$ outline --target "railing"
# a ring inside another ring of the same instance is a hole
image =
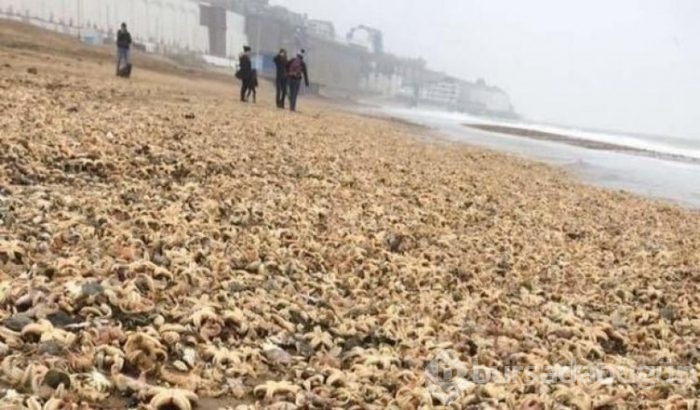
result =
[[[10,13],[0,10],[0,18],[12,20],[30,24],[53,31],[73,36],[78,38],[85,43],[94,45],[101,44],[112,44],[116,34],[107,30],[91,27],[71,25],[59,22],[51,21],[39,17],[16,13]],[[147,41],[134,37],[134,48],[149,52],[163,54],[168,54],[189,53],[189,49],[155,42]]]
[[[59,23],[46,20],[39,17],[31,16],[24,14],[14,13],[10,13],[0,10],[0,18],[8,19],[27,23],[47,29],[76,36],[80,36],[81,31],[86,29],[71,25],[67,25],[63,23]]]

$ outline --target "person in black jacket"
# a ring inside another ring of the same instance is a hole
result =
[[[122,23],[120,29],[117,34],[117,50],[118,54],[117,59],[117,75],[118,75],[123,62],[125,66],[129,64],[129,50],[132,43],[132,39],[130,33],[128,32],[126,23]]]
[[[252,78],[252,65],[250,57],[250,53],[251,49],[249,46],[244,46],[244,51],[239,57],[239,70],[237,76],[242,82],[240,94],[240,99],[243,103],[247,101],[247,93],[251,86]]]
[[[307,67],[304,61],[304,50],[302,49],[300,53],[298,53],[296,57],[289,61],[287,65],[287,70],[289,86],[289,91],[290,111],[296,111],[296,105],[301,83],[303,77],[306,87],[309,87]]]
[[[277,107],[283,109],[285,105],[285,101],[287,92],[287,66],[288,60],[285,48],[280,50],[277,56],[275,56],[274,61],[276,68],[276,99]]]

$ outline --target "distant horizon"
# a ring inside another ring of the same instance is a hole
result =
[[[483,115],[457,111],[452,111],[438,107],[427,105],[417,107],[395,106],[402,109],[413,110],[419,111],[443,113],[453,115],[464,115],[484,119],[501,121],[505,123],[510,123],[516,126],[519,124],[537,126],[548,126],[575,131],[609,134],[614,135],[632,137],[664,138],[698,143],[698,149],[700,149],[700,139],[691,138],[672,134],[658,134],[621,129],[601,128],[591,126],[561,123],[562,122],[544,121],[522,116],[516,109],[515,113],[520,118],[509,118],[492,115]]]

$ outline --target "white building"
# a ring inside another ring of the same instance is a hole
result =
[[[447,79],[445,80],[430,84],[420,90],[420,99],[426,102],[443,105],[455,105],[457,102],[460,95],[460,83]]]
[[[210,41],[209,28],[200,24],[200,4],[206,4],[192,0],[0,0],[0,16],[23,20],[50,29],[67,33],[114,38],[121,22],[126,22],[135,42],[145,45],[149,50],[165,52],[192,52],[204,54],[210,53]],[[226,11],[226,51],[229,57],[235,57],[247,40],[245,33],[245,18],[241,15]]]
[[[242,50],[244,46],[249,44],[247,36],[245,32],[245,17],[242,15],[228,11],[226,11],[227,19],[227,29],[226,40],[227,48],[227,56],[231,58],[237,58],[238,55]]]
[[[493,112],[508,112],[512,111],[512,107],[509,96],[501,90],[495,87],[486,86],[482,84],[477,84],[477,86],[471,89],[469,93],[469,98],[473,104],[477,105],[486,111]]]
[[[376,93],[386,96],[393,96],[399,94],[402,87],[403,80],[402,77],[396,74],[391,74],[391,75],[372,72],[361,80],[360,88],[365,91]]]

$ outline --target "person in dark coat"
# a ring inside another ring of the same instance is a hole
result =
[[[276,68],[276,102],[278,108],[284,108],[287,91],[287,66],[288,60],[285,48],[280,50],[277,56],[275,56],[274,61]]]
[[[247,93],[250,88],[252,81],[252,65],[250,57],[251,48],[248,46],[244,46],[244,50],[239,57],[239,70],[236,76],[242,81],[240,95],[240,100],[243,102],[247,101],[246,97]]]
[[[129,65],[129,50],[132,43],[132,39],[130,33],[128,32],[126,23],[122,23],[120,29],[117,34],[117,74],[118,76],[123,62],[124,66]]]
[[[308,73],[306,64],[304,61],[304,50],[302,49],[300,53],[298,53],[296,57],[289,61],[287,65],[287,72],[289,87],[289,91],[290,111],[296,111],[296,104],[302,80],[302,76],[306,87],[309,87]]]

